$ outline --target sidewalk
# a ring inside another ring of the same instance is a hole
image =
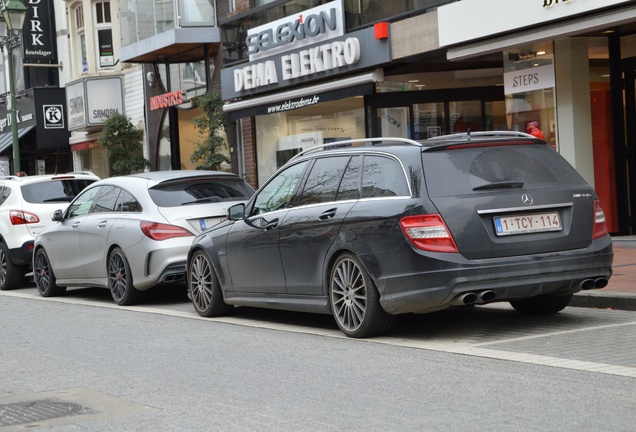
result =
[[[613,274],[606,288],[599,290],[582,291],[576,294],[572,300],[570,306],[601,308],[610,308],[614,309],[636,311],[636,236],[630,237],[617,237],[613,238],[614,261],[613,262]]]

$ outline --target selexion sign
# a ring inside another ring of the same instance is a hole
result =
[[[344,34],[344,25],[342,0],[338,0],[304,11],[300,14],[287,17],[248,30],[245,42],[249,50],[249,60],[253,61],[305,45],[312,44],[335,38]]]
[[[345,34],[344,26],[342,0],[338,0],[310,9],[299,14],[257,27],[248,31],[246,43],[250,48],[250,63],[221,70],[222,98],[226,100],[302,83],[338,74],[375,66],[390,61],[390,43],[386,37],[376,38],[373,27]]]

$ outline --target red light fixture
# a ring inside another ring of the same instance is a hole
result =
[[[375,24],[374,25],[374,35],[376,40],[379,40],[388,39],[389,33],[389,27],[388,22],[380,22]]]

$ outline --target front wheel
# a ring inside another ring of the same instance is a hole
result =
[[[518,312],[524,315],[542,315],[551,314],[559,312],[568,306],[574,294],[570,294],[562,296],[550,295],[543,295],[523,300],[510,301],[511,306]]]
[[[379,294],[373,282],[361,263],[353,254],[345,253],[335,262],[331,272],[329,284],[329,300],[331,309],[337,324],[341,330],[346,336],[354,338],[362,338],[381,335],[387,333],[393,325],[396,317],[383,310],[379,302]]]
[[[46,297],[61,295],[66,291],[66,287],[61,287],[57,285],[55,276],[51,267],[49,259],[44,249],[40,248],[35,252],[33,268],[33,272],[34,282],[38,291],[41,296]]]
[[[228,305],[224,302],[222,292],[218,278],[210,260],[205,252],[199,250],[194,253],[189,262],[187,275],[189,292],[194,308],[199,315],[205,317],[215,317],[229,314],[233,310],[233,305]]]
[[[133,286],[133,278],[127,258],[120,248],[115,248],[111,253],[108,260],[108,284],[113,300],[119,305],[130,305],[137,302],[140,296],[141,292]]]
[[[0,241],[0,290],[10,290],[18,288],[21,284],[24,273],[22,267],[14,264],[11,260],[8,251],[9,250],[6,244]]]

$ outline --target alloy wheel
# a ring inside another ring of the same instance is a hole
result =
[[[340,261],[334,271],[332,280],[331,299],[333,307],[333,312],[341,327],[348,332],[354,332],[359,329],[363,322],[367,308],[367,289],[363,275],[359,267],[356,262],[349,258],[345,258]]]
[[[199,254],[193,258],[191,265],[189,287],[193,303],[197,310],[201,310],[202,311],[208,309],[212,296],[212,276],[210,264],[203,254]]]
[[[127,287],[127,281],[129,276],[127,270],[123,257],[118,253],[114,253],[110,256],[108,271],[108,284],[114,299],[118,304],[122,300],[126,293]]]

